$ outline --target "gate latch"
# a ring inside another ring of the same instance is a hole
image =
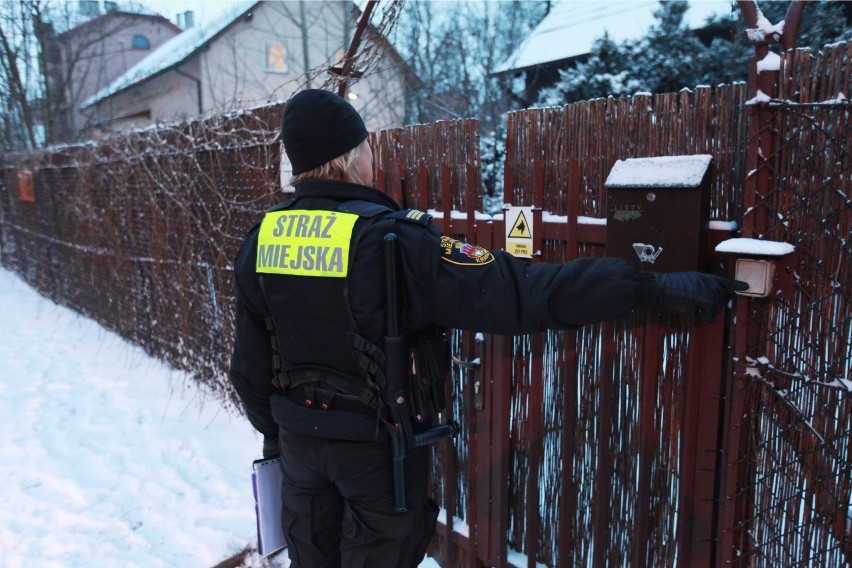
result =
[[[452,358],[453,362],[461,367],[467,373],[472,372],[473,376],[472,387],[472,394],[475,410],[482,410],[484,407],[484,384],[482,378],[482,359],[484,351],[484,335],[481,333],[476,333],[475,338],[475,358],[470,361],[464,361],[453,355]]]

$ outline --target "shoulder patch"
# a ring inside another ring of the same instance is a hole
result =
[[[494,261],[494,256],[489,250],[479,246],[461,242],[446,236],[441,236],[440,244],[442,260],[452,264],[479,266],[488,264]]]
[[[408,209],[396,212],[388,216],[390,218],[422,225],[429,225],[432,219],[432,215],[415,209]]]

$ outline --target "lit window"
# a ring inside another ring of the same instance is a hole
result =
[[[283,43],[273,42],[268,42],[266,45],[266,71],[284,73],[288,71],[287,66],[286,50]]]
[[[132,45],[133,49],[142,50],[146,50],[150,49],[150,43],[147,37],[140,34],[135,34],[132,39]]]

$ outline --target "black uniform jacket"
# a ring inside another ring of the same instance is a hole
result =
[[[333,278],[263,275],[266,285],[274,281],[275,306],[268,306],[256,270],[258,227],[248,234],[234,264],[237,300],[234,350],[231,362],[231,380],[241,398],[252,425],[270,439],[277,437],[278,428],[271,415],[270,398],[273,394],[273,354],[265,319],[275,315],[278,336],[286,338],[279,350],[284,366],[318,364],[350,372],[354,361],[346,336],[347,324],[355,324],[362,335],[377,344],[384,333],[383,238],[392,231],[398,236],[403,294],[403,331],[407,336],[435,326],[511,335],[575,327],[623,316],[637,305],[652,303],[655,292],[653,275],[637,271],[624,260],[605,258],[580,258],[564,264],[531,264],[502,251],[492,251],[443,236],[427,215],[416,213],[380,219],[367,226],[356,249],[345,286],[334,288]],[[399,211],[400,207],[385,194],[370,187],[328,180],[306,180],[297,184],[293,209],[333,210],[348,200],[368,201]],[[340,289],[345,289],[349,307],[341,296]]]

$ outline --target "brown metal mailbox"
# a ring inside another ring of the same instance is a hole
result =
[[[712,157],[708,155],[688,155],[619,160],[614,165],[605,183],[607,198],[607,232],[606,255],[626,259],[638,268],[664,272],[706,269],[706,254],[709,213],[709,182]]]

